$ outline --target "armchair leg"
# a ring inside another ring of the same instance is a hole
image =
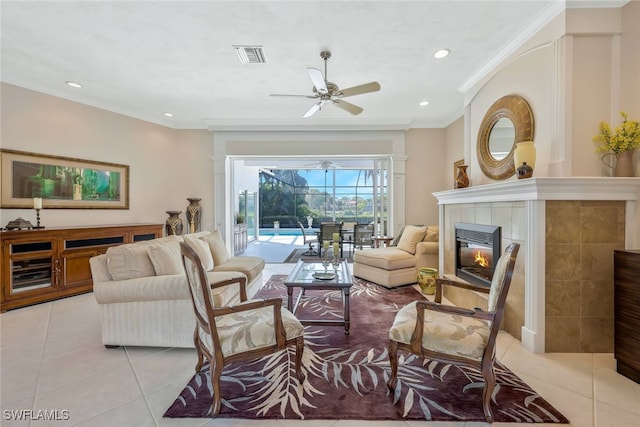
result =
[[[495,387],[496,379],[495,373],[491,361],[490,361],[488,366],[484,366],[488,363],[483,363],[483,367],[482,372],[485,382],[485,386],[483,390],[483,409],[486,421],[489,423],[493,423],[493,414],[490,406],[491,402],[491,397]]]
[[[391,372],[390,377],[387,383],[389,390],[393,392],[396,386],[397,376],[398,363],[397,352],[398,345],[396,341],[390,340],[388,348]]]
[[[222,371],[222,365],[217,363],[216,363],[212,359],[210,367],[210,372],[213,391],[212,413],[212,417],[215,417],[219,415],[221,408],[221,392],[220,379]]]
[[[198,332],[198,326],[196,325],[193,336],[195,348],[197,353],[197,363],[195,368],[195,372],[197,373],[202,369],[204,362],[204,356],[201,347],[201,345]]]
[[[304,348],[304,340],[303,336],[299,336],[301,337],[296,338],[295,362],[295,367],[296,375],[301,384],[304,380],[304,375],[301,368],[302,364],[302,359]]]

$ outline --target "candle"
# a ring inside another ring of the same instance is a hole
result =
[[[330,241],[327,240],[323,241],[323,249],[325,249],[325,250],[329,248],[329,242]]]
[[[33,201],[33,205],[34,209],[42,209],[42,198],[34,198]]]
[[[338,242],[339,240],[339,233],[333,233],[333,242]]]

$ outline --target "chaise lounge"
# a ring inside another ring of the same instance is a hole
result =
[[[423,226],[407,225],[401,232],[394,245],[387,247],[361,250],[354,253],[353,275],[388,288],[393,288],[416,283],[418,269],[426,267],[438,268],[439,234],[438,226]]]

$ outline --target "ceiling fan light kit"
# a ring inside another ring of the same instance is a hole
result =
[[[327,61],[331,56],[331,51],[321,51],[320,55],[324,62],[324,76],[321,70],[312,67],[307,68],[307,72],[313,84],[313,95],[273,94],[270,96],[279,96],[304,97],[319,100],[304,113],[303,117],[306,118],[313,116],[316,112],[320,111],[325,104],[333,105],[356,116],[364,111],[362,108],[343,100],[342,98],[379,91],[381,87],[378,82],[372,82],[344,89],[340,89],[337,84],[327,80]]]

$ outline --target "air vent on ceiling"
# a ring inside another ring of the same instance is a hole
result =
[[[235,45],[233,46],[242,64],[251,63],[267,63],[266,57],[262,46],[255,46]]]

